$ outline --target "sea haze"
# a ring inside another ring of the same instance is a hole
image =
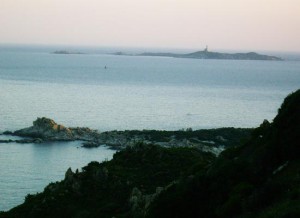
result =
[[[265,119],[272,119],[285,96],[300,87],[300,61],[245,61],[223,60],[205,60],[150,57],[119,56],[96,53],[92,50],[83,50],[87,54],[77,55],[68,55],[50,54],[58,48],[46,48],[42,49],[26,47],[22,49],[5,47],[0,52],[0,96],[1,102],[0,115],[1,119],[0,131],[9,130],[14,130],[28,126],[38,117],[46,116],[54,119],[58,122],[68,126],[86,126],[100,130],[147,129],[160,129],[173,130],[191,127],[195,129],[204,128],[229,127],[256,127]],[[80,51],[80,48],[71,50]]]

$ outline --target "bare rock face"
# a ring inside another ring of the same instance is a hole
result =
[[[48,118],[42,117],[43,118],[38,118],[33,122],[33,126],[16,131],[12,134],[19,136],[35,138],[39,138],[43,140],[52,141],[65,141],[75,140],[94,141],[99,135],[99,133],[95,130],[94,130],[87,128],[81,127],[73,128],[69,128],[62,125],[58,124],[53,120]]]
[[[136,187],[135,186],[132,190],[131,195],[129,199],[129,204],[131,207],[131,211],[134,216],[132,217],[145,217],[149,208],[150,205],[154,200],[161,192],[165,190],[166,189],[162,187],[156,187],[156,191],[152,194],[144,194]],[[170,186],[173,185],[173,183],[171,183]],[[168,188],[169,186],[168,187],[165,187]]]
[[[48,140],[71,140],[73,139],[73,135],[71,130],[70,129],[56,123],[52,120],[48,118],[42,117],[43,118],[38,118],[33,122],[33,126],[23,129],[14,132],[15,135],[32,137],[36,138],[40,138]]]
[[[94,141],[98,138],[100,134],[97,130],[93,130],[89,128],[85,127],[77,127],[75,128],[70,128],[68,129],[72,132],[74,140]]]
[[[56,123],[52,120],[48,118],[42,117],[44,118],[38,118],[33,122],[33,126],[19,130],[14,132],[15,135],[22,136],[32,137],[37,138],[41,138],[47,140],[74,140],[74,137],[71,130],[70,129]]]

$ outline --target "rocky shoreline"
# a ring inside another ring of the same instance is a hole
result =
[[[252,129],[223,128],[208,130],[198,130],[194,131],[190,129],[177,131],[167,131],[147,130],[137,131],[139,130],[115,131],[99,132],[99,131],[84,127],[69,128],[57,123],[53,120],[48,118],[43,117],[33,121],[33,126],[12,132],[7,131],[2,134],[7,135],[25,137],[27,138],[14,140],[12,139],[0,140],[0,143],[40,143],[50,141],[83,141],[82,147],[89,148],[94,148],[103,145],[109,146],[112,149],[120,150],[138,143],[159,145],[163,147],[196,147],[203,151],[210,152],[217,155],[227,147],[230,146],[237,145],[241,139],[249,137]]]

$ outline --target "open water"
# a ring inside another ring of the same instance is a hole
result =
[[[86,49],[82,55],[67,55],[51,54],[57,48],[17,47],[1,46],[0,51],[0,132],[7,130],[12,131],[29,126],[38,117],[48,117],[65,126],[84,126],[100,130],[152,129],[176,130],[190,127],[194,129],[225,127],[256,127],[265,119],[272,120],[286,95],[300,87],[300,61],[295,60],[277,61],[198,60],[155,57],[119,56],[107,54],[113,50],[98,52]],[[46,184],[62,179],[68,167],[79,168],[93,160],[101,161],[112,157],[113,151],[103,148],[89,150],[80,148],[77,142],[70,143],[30,144],[0,144],[0,210],[6,210],[22,202],[26,194],[41,191]]]

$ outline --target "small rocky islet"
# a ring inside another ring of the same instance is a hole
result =
[[[58,51],[55,51],[51,54],[58,54],[65,55],[80,54],[84,54],[86,53],[75,51],[61,50],[56,50]]]

